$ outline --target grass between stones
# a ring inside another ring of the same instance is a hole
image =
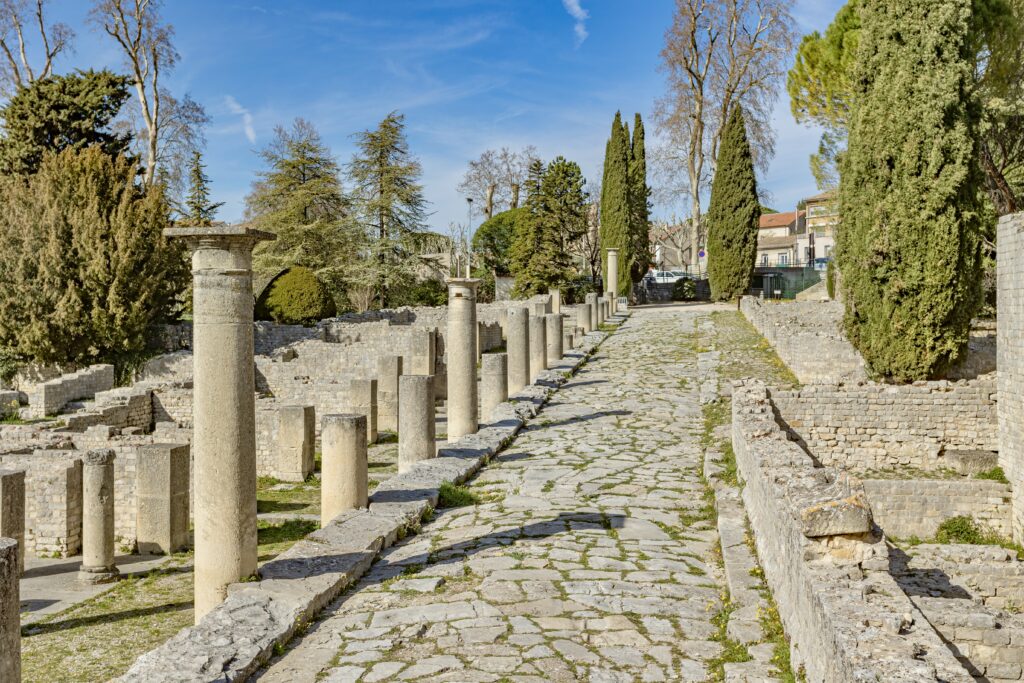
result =
[[[446,482],[442,484],[439,490],[439,497],[438,508],[454,508],[471,506],[479,504],[481,501],[480,496],[465,486],[457,485]]]
[[[1019,560],[1024,560],[1024,547],[1003,536],[988,526],[978,522],[969,516],[962,515],[946,519],[937,528],[935,537],[931,539],[922,539],[916,536],[905,539],[891,539],[895,544],[905,546],[913,546],[927,543],[932,544],[953,544],[986,545],[998,546],[1015,552]]]

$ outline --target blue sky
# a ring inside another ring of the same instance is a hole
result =
[[[487,148],[535,146],[546,160],[560,154],[580,163],[586,177],[598,177],[612,115],[619,108],[630,118],[639,110],[653,134],[652,107],[664,89],[658,56],[674,5],[667,0],[423,0],[169,0],[163,13],[176,29],[175,44],[182,58],[166,83],[175,94],[190,93],[212,116],[205,155],[215,200],[226,202],[219,217],[232,222],[242,217],[245,196],[260,164],[255,151],[270,140],[274,126],[301,116],[313,122],[342,164],[352,156],[352,133],[372,127],[392,109],[405,113],[410,147],[423,163],[425,193],[432,206],[431,228],[445,233],[450,221],[465,221],[465,200],[455,191],[468,161]],[[816,190],[806,160],[817,145],[817,133],[793,123],[784,91],[776,109],[777,154],[768,173],[760,181],[773,195],[772,205],[783,210]],[[54,0],[50,15],[71,25],[77,32],[76,51],[57,68],[120,67],[122,61],[111,40],[86,24],[87,0]],[[841,4],[841,0],[799,0],[792,10],[802,32],[824,28]],[[655,205],[654,216],[667,217],[681,207]]]

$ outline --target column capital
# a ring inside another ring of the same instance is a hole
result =
[[[248,244],[250,248],[260,241],[269,241],[276,240],[277,236],[273,233],[257,229],[245,224],[226,226],[188,226],[167,228],[162,232],[166,238],[184,239],[193,250],[203,247],[218,247],[222,248],[234,245]]]
[[[610,254],[615,254],[617,255],[620,250],[619,248],[606,248],[606,252]]]

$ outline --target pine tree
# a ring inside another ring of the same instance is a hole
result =
[[[606,288],[609,283],[607,268],[606,249],[611,248],[619,248],[619,265],[618,282],[619,294],[628,296],[631,289],[630,282],[630,266],[632,255],[629,249],[630,208],[629,168],[630,142],[621,120],[621,114],[617,111],[612,126],[611,135],[606,148],[601,203],[600,239],[603,283]]]
[[[723,133],[706,221],[708,226],[708,273],[712,299],[720,301],[733,299],[746,293],[749,289],[756,258],[758,225],[761,211],[751,149],[747,136],[745,119],[741,107],[736,106],[731,113]]]
[[[981,179],[977,161],[980,111],[972,86],[972,39],[977,17],[972,15],[972,0],[862,0],[860,17],[862,22],[848,151],[842,159],[840,205],[842,220],[837,249],[846,309],[845,325],[849,337],[875,374],[903,382],[934,377],[959,358],[967,345],[970,320],[980,300],[980,231],[982,226]]]
[[[217,211],[224,203],[210,203],[209,179],[206,175],[201,153],[195,149],[189,168],[190,187],[185,202],[186,213],[183,217],[183,222],[190,225],[203,226],[210,226]]]
[[[631,256],[630,276],[633,283],[638,283],[646,273],[650,262],[649,219],[650,204],[649,206],[650,189],[647,184],[647,173],[644,126],[640,114],[636,112],[631,146],[630,173],[630,193],[631,211],[629,252]]]
[[[372,256],[366,276],[375,288],[380,305],[385,308],[390,301],[389,289],[407,283],[415,277],[416,255],[411,243],[413,235],[425,229],[427,203],[420,180],[422,172],[420,163],[410,152],[404,130],[404,116],[391,111],[374,130],[361,132],[357,137],[357,151],[348,167],[349,176],[355,187],[356,211],[365,233]]]

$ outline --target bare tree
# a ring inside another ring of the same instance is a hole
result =
[[[30,4],[29,0],[0,0],[0,50],[3,54],[3,59],[0,63],[0,77],[6,90],[12,91],[53,74],[53,62],[61,53],[71,49],[75,35],[72,29],[64,23],[55,23],[47,27],[44,16],[44,9],[49,0],[36,0]],[[28,56],[29,51],[26,34],[31,31],[38,31],[43,61],[34,68]]]
[[[580,270],[590,276],[592,282],[597,282],[601,271],[601,253],[599,232],[601,183],[596,180],[587,181],[586,188],[587,196],[593,199],[585,207],[586,229],[581,232],[580,236],[569,245],[569,252],[580,260],[582,266]]]
[[[698,246],[703,243],[702,200],[707,194],[714,171],[722,130],[733,108],[741,104],[747,113],[748,133],[758,167],[764,171],[774,151],[774,133],[770,125],[770,116],[795,38],[794,25],[790,12],[791,0],[677,0],[673,23],[666,33],[661,66],[667,77],[667,93],[656,105],[656,119],[667,145],[653,156],[656,163],[661,165],[660,175],[670,177],[677,188],[684,189],[690,212],[688,236],[690,264],[698,266]]]
[[[499,151],[486,149],[477,160],[469,161],[469,167],[457,189],[461,193],[473,200],[476,212],[483,215],[485,220],[491,218],[495,212],[518,207],[520,190],[526,178],[530,162],[538,157],[535,146],[528,146],[519,152],[512,151],[506,146]]]

